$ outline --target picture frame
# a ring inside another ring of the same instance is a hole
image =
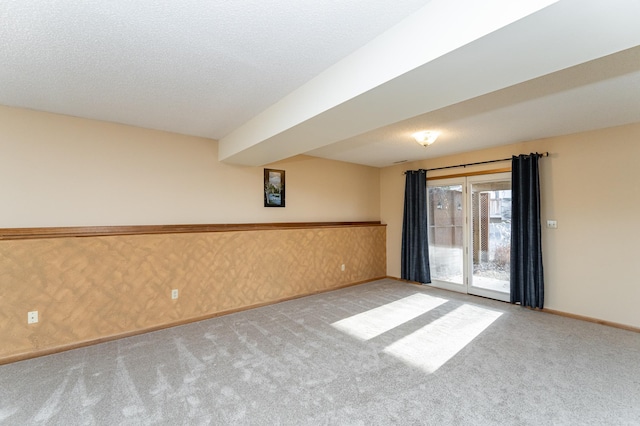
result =
[[[264,168],[264,185],[263,189],[264,197],[264,207],[285,207],[285,170],[268,169]]]

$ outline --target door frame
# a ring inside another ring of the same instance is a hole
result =
[[[463,250],[463,284],[432,279],[431,286],[444,289],[508,302],[510,297],[509,293],[505,293],[473,286],[473,248],[471,243],[472,233],[471,212],[472,200],[471,185],[479,183],[497,181],[511,180],[511,173],[503,170],[492,173],[483,173],[475,175],[458,175],[454,177],[427,179],[427,191],[429,187],[442,186],[461,185],[463,189],[462,203],[463,219],[463,236],[462,240]],[[428,211],[431,211],[430,206],[428,206]],[[427,203],[429,203],[429,197],[427,197]]]

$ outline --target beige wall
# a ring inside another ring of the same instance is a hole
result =
[[[229,223],[381,220],[387,224],[387,274],[400,277],[400,251],[404,170],[495,159],[533,151],[549,151],[552,156],[541,160],[542,220],[557,219],[560,228],[543,232],[547,308],[640,327],[640,316],[637,311],[640,289],[634,266],[640,234],[640,166],[640,124],[517,144],[381,169],[300,156],[270,166],[287,170],[287,207],[265,209],[262,204],[262,168],[232,166],[217,162],[217,146],[215,141],[95,121],[0,106],[0,200],[0,227],[74,226],[203,223]]]
[[[381,171],[381,199],[385,200],[381,207],[381,220],[387,224],[387,271],[390,276],[400,277],[400,254],[404,181],[403,171],[408,169],[427,168],[503,158],[516,154],[549,151],[551,156],[540,160],[542,196],[541,205],[542,220],[553,219],[558,220],[558,229],[543,229],[543,242],[546,289],[545,307],[565,312],[638,327],[640,323],[638,304],[640,300],[640,282],[636,268],[640,235],[640,124],[625,126],[505,146],[466,154],[423,161],[386,168]],[[461,172],[460,168],[429,174],[433,176]],[[508,162],[482,166],[484,169],[509,166]],[[477,167],[464,169],[469,172],[481,169]]]
[[[264,208],[262,194],[263,168],[226,165],[217,160],[217,141],[53,114],[0,106],[0,197],[2,204],[0,211],[0,228],[56,226],[130,225],[156,224],[351,221],[379,220],[379,169],[304,156],[298,156],[266,167],[286,169],[287,208]]]
[[[385,226],[155,235],[44,239],[21,241],[0,241],[0,363],[57,349],[201,318],[223,312],[317,292],[385,276]],[[304,156],[299,156],[266,166],[286,170],[286,208],[263,208],[263,167],[243,167],[224,164],[217,160],[217,141],[84,119],[0,106],[0,228],[130,225],[209,224],[291,222],[351,222],[380,220],[379,169]],[[41,321],[34,325],[26,325],[26,312],[38,309]],[[169,299],[172,287],[181,290],[178,302]]]

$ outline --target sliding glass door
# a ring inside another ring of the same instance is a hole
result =
[[[468,292],[474,294],[501,300],[509,301],[510,285],[510,255],[511,233],[511,180],[510,173],[487,176],[476,176],[467,178],[467,182],[470,202],[470,217],[469,222],[470,242],[468,247],[470,268]]]
[[[435,180],[433,184],[428,181],[428,201],[429,253],[432,283],[436,286],[453,290],[466,292],[465,251],[467,237],[464,224],[466,219],[464,189],[466,184],[464,179]]]
[[[509,282],[511,207],[511,185],[509,173],[496,174],[428,181],[429,242],[431,273],[434,286],[496,299],[509,301]]]

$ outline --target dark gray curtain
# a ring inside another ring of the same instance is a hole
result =
[[[519,303],[523,306],[535,308],[543,308],[544,296],[544,283],[541,238],[540,203],[540,194],[538,160],[540,155],[536,153],[512,157],[512,216],[511,239],[511,270],[510,274],[511,296],[511,303]]]
[[[427,197],[426,176],[426,170],[406,171],[402,241],[401,264],[401,278],[406,280],[424,283],[431,283],[429,262],[428,237]]]

